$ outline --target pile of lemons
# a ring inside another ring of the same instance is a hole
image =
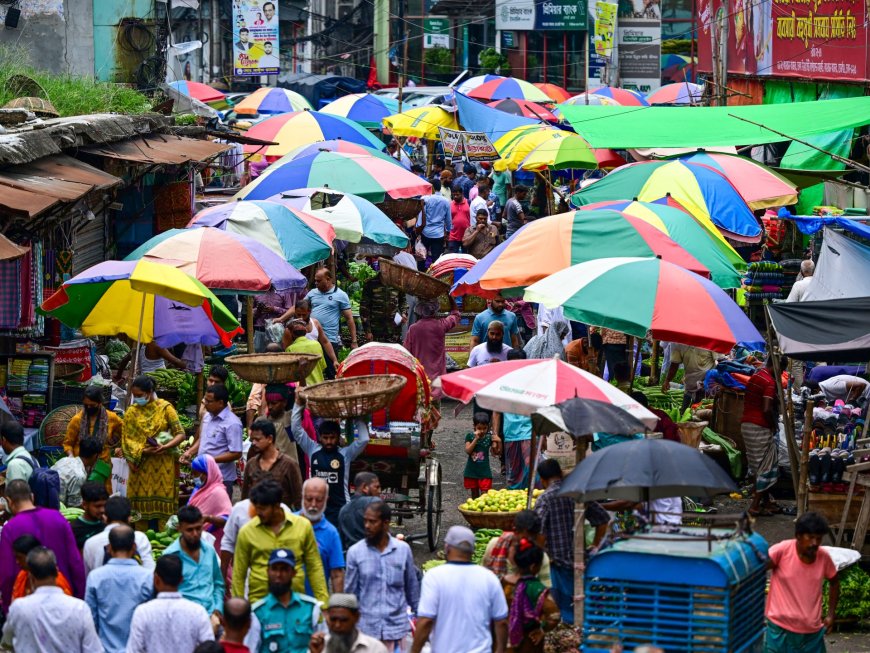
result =
[[[527,496],[527,490],[491,489],[476,499],[469,499],[458,507],[462,510],[476,512],[517,512],[526,508]],[[536,488],[533,492],[532,507],[534,507],[537,498],[544,491]]]

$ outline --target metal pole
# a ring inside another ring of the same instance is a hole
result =
[[[132,382],[136,377],[137,368],[139,367],[140,357],[140,349],[142,340],[145,305],[147,298],[147,293],[142,292],[143,296],[140,311],[139,325],[135,349],[133,351],[133,364],[131,368],[131,382],[128,386],[125,403],[128,407],[132,401]]]

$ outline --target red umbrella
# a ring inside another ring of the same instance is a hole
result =
[[[541,90],[555,102],[560,103],[565,101],[572,97],[572,94],[562,87],[552,83],[534,83],[534,86]]]
[[[186,96],[206,103],[219,101],[225,98],[224,93],[203,83],[183,80],[170,83],[169,86]]]
[[[558,122],[558,117],[545,107],[538,103],[528,100],[508,98],[509,99],[496,100],[488,103],[488,106],[494,107],[504,112],[516,115],[548,121]]]

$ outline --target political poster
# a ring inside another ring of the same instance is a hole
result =
[[[232,5],[233,37],[233,60],[234,76],[245,76],[276,75],[280,73],[279,47],[279,31],[278,0],[233,0]]]
[[[727,68],[729,73],[793,78],[866,82],[870,76],[868,61],[868,32],[866,3],[846,0],[699,0],[699,71],[712,72],[712,51],[716,36],[713,32],[713,20],[720,8],[729,21],[727,41]]]
[[[618,4],[600,1],[595,3],[594,25],[593,36],[595,48],[595,54],[600,57],[605,61],[610,61],[612,55],[616,30]]]
[[[446,128],[438,127],[439,130],[444,157],[450,160],[461,158],[462,152],[462,136],[463,132]]]
[[[498,152],[485,133],[479,132],[463,132],[463,146],[466,160],[473,162],[488,162],[495,161],[501,158]]]

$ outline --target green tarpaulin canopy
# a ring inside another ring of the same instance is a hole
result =
[[[738,116],[759,124],[768,126],[791,137],[803,139],[811,135],[870,124],[870,96],[854,98],[785,104],[759,105],[726,107],[628,107],[569,105],[558,105],[562,115],[594,148],[671,148],[762,144],[789,140],[782,136],[734,117]]]

